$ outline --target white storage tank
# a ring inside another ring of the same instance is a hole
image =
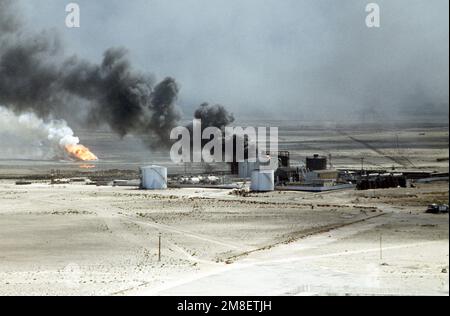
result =
[[[251,189],[252,191],[261,192],[265,192],[274,191],[275,187],[274,186],[274,170],[257,170],[252,172],[251,181]]]
[[[167,178],[168,171],[167,173],[167,168],[159,166],[149,166],[141,168],[141,188],[148,190],[160,190],[167,189]]]
[[[259,169],[259,163],[257,162],[251,162],[247,160],[246,160],[242,162],[239,162],[239,178],[245,179],[246,178],[251,178],[252,172]]]

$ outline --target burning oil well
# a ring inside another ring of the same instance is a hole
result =
[[[19,142],[20,151],[38,155],[50,159],[67,159],[83,161],[94,161],[98,160],[97,156],[93,153],[85,146],[81,144],[79,138],[75,136],[73,131],[64,120],[49,120],[45,121],[32,113],[28,113],[17,115],[13,112],[4,108],[0,108],[0,124],[7,133],[2,139],[2,143],[7,146],[13,143]]]
[[[20,114],[32,113],[44,121],[69,117],[71,107],[76,107],[85,113],[84,120],[86,126],[99,125],[106,125],[113,131],[122,136],[132,133],[143,137],[148,146],[160,146],[165,143],[167,136],[179,118],[179,112],[174,104],[179,90],[174,78],[167,78],[155,86],[152,77],[134,71],[126,55],[126,49],[116,48],[106,50],[101,64],[94,64],[75,56],[67,58],[63,55],[58,35],[50,32],[34,34],[25,28],[16,14],[15,4],[9,0],[0,0],[0,105]],[[67,143],[65,149],[73,156],[92,161],[96,157],[77,143]]]
[[[98,64],[73,56],[68,57],[64,55],[60,38],[55,32],[47,31],[36,33],[28,29],[21,20],[16,3],[11,0],[0,0],[0,106],[16,114],[28,116],[34,115],[42,127],[51,126],[55,121],[64,122],[65,134],[54,140],[70,158],[86,161],[96,160],[97,156],[86,147],[82,145],[69,126],[75,123],[84,128],[105,126],[121,137],[131,134],[139,137],[150,148],[162,148],[170,145],[170,131],[179,124],[181,112],[176,103],[179,91],[179,87],[175,79],[169,77],[157,83],[151,75],[141,73],[133,68],[124,48],[110,48],[104,53],[102,61]],[[195,112],[195,117],[203,120],[205,126],[223,127],[235,119],[221,106],[209,106],[205,103]],[[44,140],[51,137],[48,132]]]

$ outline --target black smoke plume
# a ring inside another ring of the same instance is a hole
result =
[[[247,137],[241,138],[235,135],[232,136],[232,140],[226,138],[225,127],[230,125],[236,120],[233,114],[228,112],[228,111],[224,106],[220,105],[210,105],[207,103],[202,103],[199,107],[194,114],[194,119],[201,119],[201,125],[202,131],[209,127],[216,127],[222,129],[222,149],[223,157],[225,160],[226,142],[231,140],[233,144],[233,153],[234,161],[237,161],[236,153],[241,142],[243,143],[244,147],[244,158],[248,159],[249,142]],[[202,139],[202,146],[206,145],[211,139]],[[192,137],[193,133],[193,128],[192,123],[187,127],[190,131]],[[214,154],[213,148],[209,154]],[[193,138],[191,137],[191,141]]]
[[[231,124],[235,121],[233,114],[228,113],[224,106],[220,105],[215,105],[211,106],[207,103],[203,103],[195,112],[194,115],[195,119],[202,119],[202,128],[213,127],[223,128]]]
[[[102,63],[98,65],[75,57],[65,58],[58,35],[47,31],[33,35],[25,29],[16,14],[17,9],[13,0],[0,0],[0,104],[18,113],[32,112],[45,119],[53,116],[64,119],[79,104],[87,104],[86,122],[97,125],[106,124],[115,132],[121,136],[134,134],[142,137],[150,147],[166,145],[172,128],[176,126],[180,117],[179,111],[175,104],[179,89],[175,79],[167,78],[155,86],[152,77],[135,71],[127,58],[125,49],[110,49],[105,52]]]

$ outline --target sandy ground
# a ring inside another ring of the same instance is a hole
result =
[[[323,193],[277,192],[239,197],[227,190],[177,189],[155,192],[141,191],[131,188],[96,187],[77,184],[53,186],[44,181],[35,181],[29,186],[15,186],[15,179],[47,179],[51,170],[60,170],[63,176],[82,176],[87,171],[106,177],[136,177],[139,166],[150,164],[166,164],[171,172],[201,172],[201,166],[175,166],[169,163],[167,152],[150,152],[134,137],[120,139],[109,132],[77,132],[83,142],[100,157],[100,161],[86,168],[85,164],[67,161],[43,161],[21,155],[23,148],[10,148],[0,153],[0,180],[0,203],[0,295],[313,295],[448,295],[449,242],[449,216],[423,214],[429,203],[449,203],[448,183],[421,184],[414,188],[357,192],[352,190]],[[448,124],[382,122],[383,125],[308,124],[294,121],[277,122],[241,122],[242,126],[280,126],[280,149],[290,150],[293,165],[301,165],[306,156],[314,154],[331,155],[333,166],[339,168],[360,168],[362,156],[367,168],[376,168],[448,171]],[[158,236],[162,239],[161,261],[158,260]]]
[[[0,294],[5,295],[301,295],[419,295],[448,295],[449,244],[448,239],[449,216],[423,214],[427,204],[437,201],[448,201],[448,183],[421,184],[415,188],[382,190],[359,192],[351,190],[317,194],[294,192],[277,192],[240,197],[230,194],[229,190],[179,189],[153,192],[124,188],[72,185],[53,186],[43,182],[25,186],[16,186],[13,181],[3,180],[0,184]],[[158,261],[158,235],[162,238],[162,259]]]

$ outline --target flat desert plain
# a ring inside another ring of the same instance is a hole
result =
[[[72,184],[59,187],[42,183],[20,188],[10,181],[1,181],[0,189],[0,294],[9,295],[176,295],[297,295],[306,294],[329,295],[401,295],[431,294],[448,295],[448,215],[424,215],[424,207],[430,202],[448,200],[448,183],[423,184],[415,188],[368,191],[345,191],[316,194],[297,192],[276,192],[237,197],[226,190],[200,189],[171,189],[154,193],[127,188],[100,187]],[[159,259],[159,236],[161,236],[161,250]]]
[[[235,195],[231,190],[196,188],[173,188],[162,191],[142,191],[132,187],[92,186],[77,184],[52,185],[41,176],[56,168],[70,176],[89,176],[76,162],[21,160],[5,157],[0,163],[0,284],[0,294],[5,295],[449,295],[449,215],[424,214],[429,203],[449,203],[448,181],[418,184],[413,187],[363,191],[347,190],[323,193],[289,192],[252,193],[248,196]],[[369,168],[392,168],[448,172],[448,126],[420,126],[363,128],[357,129],[306,127],[289,123],[280,132],[280,147],[291,151],[294,165],[312,153],[331,154],[334,168],[359,168],[361,157],[365,157],[365,166]],[[163,162],[164,155],[149,154],[130,139],[118,140],[110,133],[87,133],[81,138],[101,158],[94,170],[122,169],[133,179],[139,165]],[[26,178],[32,185],[18,186],[14,181]]]

